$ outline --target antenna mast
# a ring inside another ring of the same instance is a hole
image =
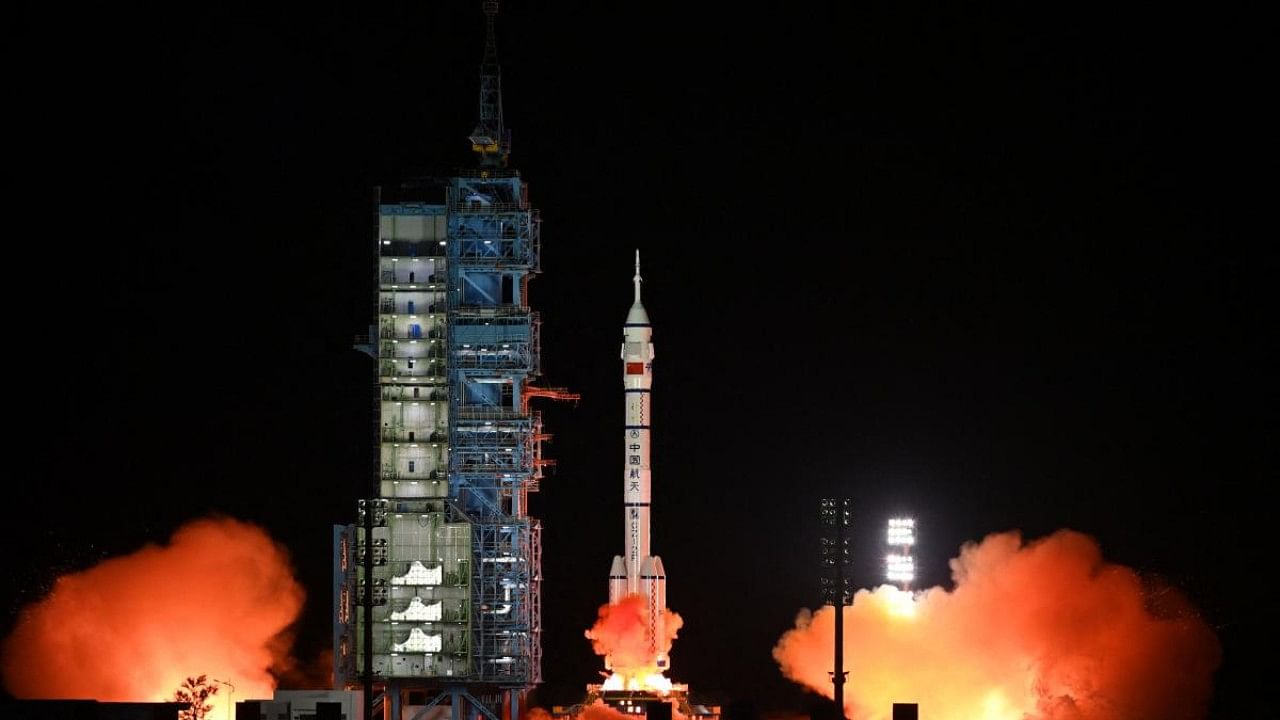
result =
[[[510,133],[504,128],[501,88],[501,75],[496,46],[495,22],[499,7],[497,0],[486,0],[482,5],[486,20],[486,43],[480,73],[478,122],[470,137],[473,151],[480,153],[480,166],[485,167],[506,167],[510,148]]]

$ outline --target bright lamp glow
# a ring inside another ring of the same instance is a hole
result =
[[[914,560],[911,555],[911,550],[915,543],[915,519],[898,517],[888,520],[887,543],[893,551],[886,556],[886,578],[891,582],[900,584],[904,588],[915,580]]]
[[[887,535],[887,541],[889,545],[909,547],[915,544],[915,523],[914,519],[908,518],[894,518],[889,520]]]
[[[886,558],[886,575],[887,579],[893,582],[910,582],[914,580],[914,561],[910,556],[902,555],[888,555]]]

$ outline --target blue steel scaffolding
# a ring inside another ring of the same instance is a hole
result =
[[[539,373],[538,322],[526,302],[527,281],[539,268],[539,218],[527,201],[527,189],[516,171],[492,168],[452,178],[447,190],[448,224],[448,373],[450,389],[449,468],[450,494],[472,523],[474,567],[472,593],[475,621],[473,640],[476,679],[520,691],[540,681],[540,526],[527,513],[527,497],[540,471],[540,420],[529,408],[523,391]],[[510,701],[518,702],[518,693],[507,692]]]

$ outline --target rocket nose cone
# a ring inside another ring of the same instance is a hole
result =
[[[610,571],[610,575],[614,577],[626,577],[626,570],[624,561],[621,556],[614,556]]]
[[[639,303],[636,303],[631,306],[626,319],[626,324],[630,325],[634,325],[638,324],[645,325],[649,324],[649,319],[646,311],[643,305]]]
[[[649,577],[654,575],[654,566],[652,557],[646,557],[642,559],[640,567],[640,575],[643,577]]]
[[[654,555],[652,566],[652,574],[657,577],[665,578],[665,570],[660,557]]]

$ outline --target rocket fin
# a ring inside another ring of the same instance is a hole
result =
[[[627,579],[626,563],[622,556],[614,556],[610,571],[608,584],[609,590],[609,602],[613,604],[618,602],[626,595]]]

